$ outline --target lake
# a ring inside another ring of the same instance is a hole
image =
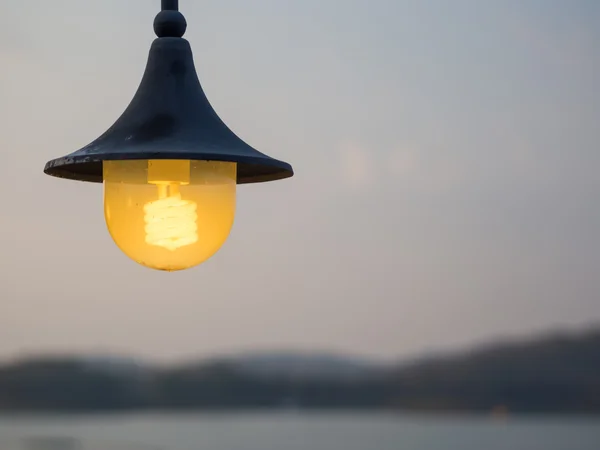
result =
[[[24,417],[18,418],[0,417],[0,450],[147,450],[164,449],[187,450],[598,450],[600,446],[600,419],[589,418],[525,417],[500,420],[483,417],[458,416],[450,417],[418,416],[394,414],[294,413],[268,414],[258,413],[222,414],[209,413],[205,414],[143,414],[137,415]],[[77,441],[63,441],[56,438],[75,438],[87,443],[80,447]],[[35,441],[22,441],[23,437],[35,437]]]

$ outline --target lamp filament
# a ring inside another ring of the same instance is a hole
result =
[[[144,209],[145,233],[145,240],[147,244],[162,247],[168,250],[173,251],[185,246],[194,244],[198,241],[197,212],[197,204],[192,201],[182,199],[178,184],[174,183],[157,184],[158,194],[158,200],[152,201],[145,204]]]

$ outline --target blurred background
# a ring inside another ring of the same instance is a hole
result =
[[[414,0],[181,0],[200,80],[214,108],[235,133],[257,149],[294,164],[295,177],[275,184],[239,186],[235,228],[222,250],[203,266],[179,273],[159,273],[137,265],[120,253],[105,228],[100,185],[52,179],[41,172],[46,161],[82,147],[106,130],[129,104],[144,71],[160,1],[0,0],[0,142],[4,150],[0,173],[0,308],[0,444],[7,448],[117,448],[109,440],[158,448],[226,450],[503,449],[596,449],[600,438],[600,218],[599,197],[600,135],[600,3],[595,0],[418,1]]]

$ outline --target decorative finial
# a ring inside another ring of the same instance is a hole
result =
[[[187,27],[187,23],[184,16],[178,11],[178,0],[161,0],[162,10],[156,17],[154,21],[154,31],[159,38],[166,37],[176,37],[181,38],[184,34]]]

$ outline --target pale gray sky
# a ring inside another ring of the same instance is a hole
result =
[[[161,273],[138,266],[118,251],[104,227],[101,185],[53,179],[41,172],[46,161],[78,149],[104,132],[127,106],[141,78],[152,39],[152,21],[161,3],[157,0],[0,0],[0,142],[2,146],[0,240],[0,358],[35,352],[117,352],[161,360],[251,349],[323,349],[390,358],[470,344],[508,334],[527,334],[556,326],[574,327],[600,321],[600,86],[600,2],[593,0],[426,0],[180,0],[201,81],[214,108],[237,134],[261,151],[294,164],[297,176],[287,181],[239,187],[237,219],[226,246],[206,264],[182,273]]]

